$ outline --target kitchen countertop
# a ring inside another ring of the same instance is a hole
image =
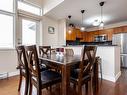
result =
[[[105,47],[110,47],[119,46],[117,45],[85,45],[88,46],[92,46]],[[64,46],[67,47],[82,47],[84,45],[67,45],[69,46]]]

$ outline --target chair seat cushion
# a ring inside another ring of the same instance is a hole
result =
[[[71,77],[70,78],[72,82],[78,82],[78,77],[80,69],[78,68],[76,69],[72,69],[71,72]],[[84,74],[82,80],[83,81],[91,80],[90,79],[90,74]]]
[[[47,66],[44,64],[40,64],[40,70],[43,71],[48,70]]]
[[[42,86],[48,85],[52,85],[56,83],[61,82],[61,74],[55,71],[49,70],[44,70],[46,71],[42,71],[41,74]]]

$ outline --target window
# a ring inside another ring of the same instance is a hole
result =
[[[0,27],[1,25],[0,30],[0,48],[13,48],[13,16],[11,16],[0,14]]]
[[[22,19],[22,44],[25,45],[32,44],[36,44],[36,37],[37,27],[37,23],[33,21]]]
[[[13,0],[2,0],[0,3],[0,10],[8,11],[9,12],[13,12]]]
[[[12,0],[2,0],[0,4],[0,27],[1,25],[0,30],[0,49],[11,48],[15,47],[14,46],[14,18],[15,14],[13,13],[14,7],[14,3],[13,5],[14,1]]]
[[[20,1],[18,1],[18,9],[24,10],[24,11],[32,13],[37,15],[41,15],[41,8],[28,4]]]

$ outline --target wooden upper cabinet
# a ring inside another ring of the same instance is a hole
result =
[[[82,33],[82,37],[80,41],[81,42],[88,42],[87,37],[87,32],[85,31],[83,32]]]
[[[77,40],[76,39],[76,30],[75,32],[74,28],[70,34],[67,30],[66,35],[66,40],[73,41]]]
[[[82,34],[84,33],[79,30],[81,29],[75,29],[76,33],[76,38],[83,38]]]
[[[114,31],[114,29],[106,29],[104,30],[99,30],[99,35],[106,35],[107,36],[107,40],[110,41],[112,40],[112,36]]]
[[[123,31],[123,27],[118,27],[114,28],[114,34],[122,33]]]
[[[120,33],[125,33],[126,32],[127,34],[127,26],[123,26],[119,27],[108,29],[93,31],[88,32],[84,31],[86,32],[81,32],[80,29],[75,29],[77,28],[73,29],[72,33],[68,34],[70,33],[66,32],[66,40],[74,41],[77,39],[75,38],[80,38],[80,42],[94,42],[95,36],[102,35],[107,35],[107,40],[109,41],[113,40],[112,39],[113,34]]]
[[[94,40],[94,33],[92,32],[87,32],[87,42],[93,42]]]
[[[98,35],[99,35],[99,31],[97,30],[98,31],[93,31],[93,32],[95,36]]]
[[[114,32],[114,29],[108,29],[104,30],[106,35],[107,35],[108,39],[107,37],[107,40],[110,41],[112,40],[112,36]]]
[[[126,33],[127,33],[127,26],[123,26],[123,32]]]

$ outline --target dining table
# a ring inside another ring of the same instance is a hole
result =
[[[71,67],[75,65],[75,64],[79,64],[81,61],[81,56],[79,55],[74,55],[72,56],[64,54],[63,55],[59,55],[55,53],[51,53],[50,55],[46,56],[39,56],[39,59],[42,60],[42,61],[44,64],[49,66],[53,68],[57,68],[60,72],[62,76],[62,81],[61,86],[62,84],[61,88],[62,86],[61,91],[61,95],[69,95],[70,81],[70,73]],[[95,94],[93,95],[97,95],[96,94],[98,90],[98,66],[97,61],[94,67],[95,68],[94,71],[94,80],[93,80],[95,88],[94,91]]]

